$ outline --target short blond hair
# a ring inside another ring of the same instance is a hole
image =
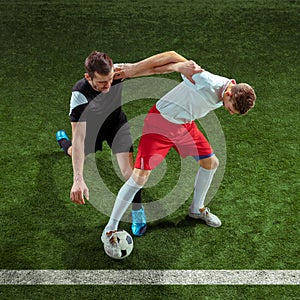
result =
[[[231,91],[232,95],[233,107],[242,115],[243,115],[247,114],[250,109],[254,107],[256,99],[256,95],[253,88],[248,84],[244,83],[240,83],[233,86],[232,85]]]

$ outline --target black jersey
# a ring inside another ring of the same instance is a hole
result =
[[[132,152],[132,141],[126,116],[121,107],[121,94],[123,84],[121,80],[113,80],[109,93],[102,93],[94,90],[87,80],[83,78],[76,83],[73,88],[70,104],[70,118],[71,122],[86,122],[86,126],[85,153],[91,153],[102,149],[102,142],[106,140],[114,153],[123,152]]]
[[[121,80],[113,80],[111,88],[108,93],[102,93],[98,91],[94,90],[87,80],[88,79],[83,78],[77,82],[74,86],[72,90],[72,94],[70,104],[70,118],[71,122],[88,121],[86,118],[86,112],[84,115],[83,113],[89,105],[93,106],[93,110],[98,113],[98,117],[105,119],[114,111],[114,116],[117,117],[121,112],[121,98],[122,84]]]

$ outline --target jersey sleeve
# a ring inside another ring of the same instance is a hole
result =
[[[192,80],[193,79],[195,83],[193,83],[182,74],[181,75],[182,78],[186,85],[195,90],[200,89],[202,84],[203,84],[203,77],[202,77],[204,72],[200,73],[197,73],[192,76]]]
[[[120,67],[121,67],[126,63],[114,63],[113,65],[114,69]]]
[[[70,121],[73,122],[86,121],[84,116],[83,113],[88,104],[88,101],[86,97],[81,93],[77,91],[73,91],[71,96],[70,105],[70,111],[69,115],[70,117]]]
[[[229,80],[225,78],[211,73],[207,71],[203,72],[194,74],[192,77],[193,81],[194,79],[195,84],[191,83],[185,76],[182,76],[186,84],[190,87],[198,91],[209,88],[215,88],[223,85],[224,84],[224,80],[227,81]]]

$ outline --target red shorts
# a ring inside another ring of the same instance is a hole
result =
[[[198,128],[196,124],[193,122],[185,124],[178,124],[172,123],[165,119],[156,108],[155,104],[150,110],[144,121],[144,126],[138,148],[138,152],[135,163],[135,168],[146,170],[154,170],[163,160],[172,147],[178,152],[181,157],[194,156],[200,159],[206,158],[213,155],[213,150],[205,137]]]

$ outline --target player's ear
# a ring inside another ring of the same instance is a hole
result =
[[[232,92],[229,90],[225,92],[227,96],[232,97]]]
[[[93,80],[92,79],[88,73],[84,73],[85,80],[86,79],[89,81]]]

